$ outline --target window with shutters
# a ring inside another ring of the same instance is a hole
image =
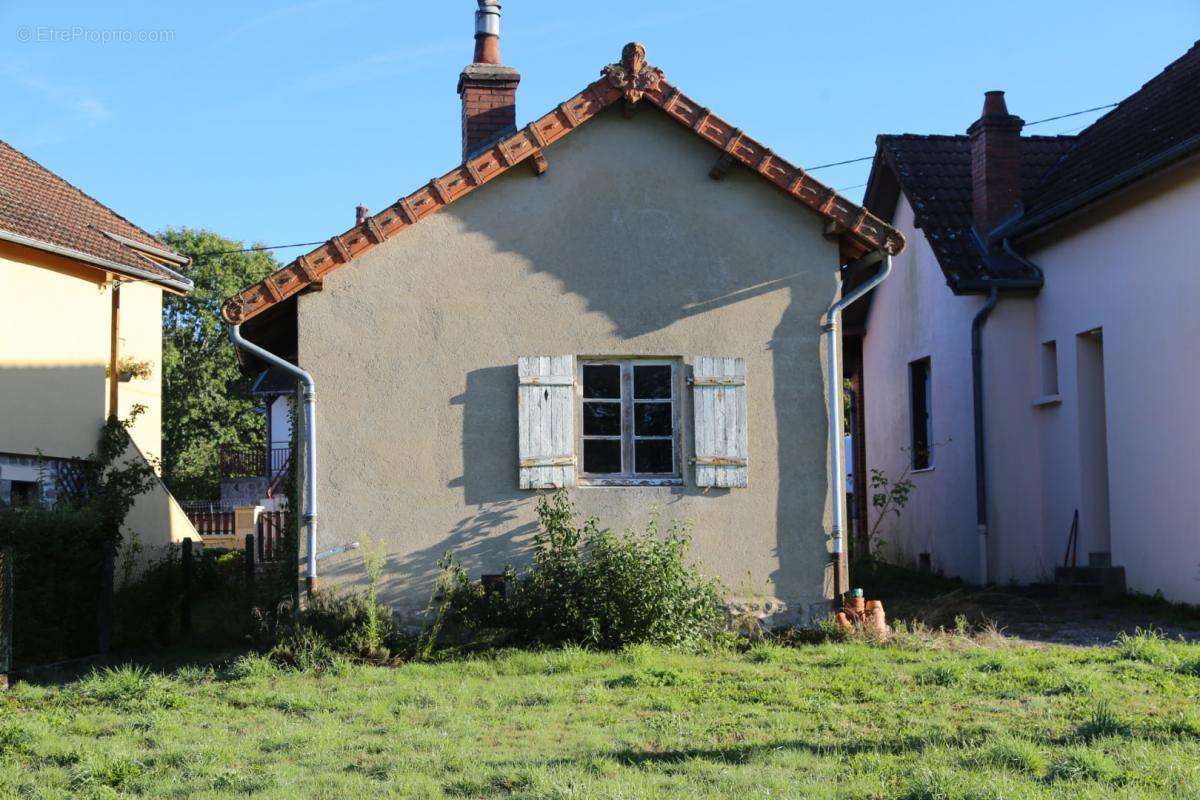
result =
[[[578,384],[580,481],[592,485],[660,485],[681,483],[680,416],[680,366],[677,361],[666,359],[580,359]]]

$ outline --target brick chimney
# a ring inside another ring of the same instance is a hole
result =
[[[972,201],[974,225],[979,234],[985,237],[1019,208],[1021,201],[1020,170],[1020,134],[1025,121],[1008,113],[1003,91],[987,91],[981,117],[967,129],[971,144]]]
[[[462,70],[458,84],[458,91],[462,104],[462,140],[464,161],[504,136],[515,131],[515,104],[520,75],[514,68],[502,65],[500,59],[500,3],[496,0],[477,0],[474,62]]]

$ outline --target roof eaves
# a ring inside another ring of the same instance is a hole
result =
[[[1029,217],[1019,217],[1012,222],[1007,230],[997,230],[996,236],[1020,239],[1025,238],[1057,222],[1063,218],[1105,197],[1161,170],[1200,152],[1200,134],[1197,134],[1129,168],[1083,190]]]
[[[0,229],[0,240],[6,241],[79,261],[125,276],[154,283],[177,292],[186,294],[194,288],[194,283],[188,278],[161,265],[155,265],[158,269],[171,274],[167,276],[155,271],[145,270],[126,264],[120,263],[78,250],[36,239],[13,232]]]
[[[661,69],[646,63],[643,46],[632,42],[624,47],[621,62],[604,67],[601,78],[535,121],[380,212],[230,298],[221,311],[226,322],[236,325],[287,299],[339,267],[429,215],[433,214],[554,143],[620,99],[634,105],[644,99],[713,145],[829,220],[833,231],[856,242],[864,250],[881,250],[894,255],[904,247],[904,237],[889,225],[836,192],[708,110],[666,80]]]

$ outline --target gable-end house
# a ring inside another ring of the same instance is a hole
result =
[[[1200,274],[1189,255],[1200,235],[1200,48],[1195,47],[1075,137],[1021,136],[1022,120],[1008,113],[1002,93],[987,93],[982,116],[961,136],[880,135],[864,205],[902,231],[909,243],[890,278],[847,318],[847,370],[864,398],[857,468],[878,468],[894,477],[909,469],[916,488],[901,517],[884,525],[892,554],[972,581],[993,582],[1060,580],[1119,585],[1189,603],[1200,600],[1200,541],[1190,531],[1198,506],[1191,479],[1200,473],[1200,426],[1194,408],[1200,381],[1190,363],[1200,329]],[[1066,552],[1077,511],[1076,544]]]
[[[876,275],[903,243],[894,231],[673,86],[635,44],[585,89],[517,131],[515,124],[516,71],[498,63],[497,5],[481,0],[476,59],[459,77],[463,111],[463,163],[238,295],[224,307],[235,336],[262,358],[270,351],[307,371],[314,389],[314,440],[318,552],[371,535],[389,551],[385,597],[405,612],[425,607],[442,555],[451,550],[475,578],[527,558],[538,491],[568,486],[580,511],[618,529],[644,525],[652,513],[693,522],[696,561],[735,591],[779,599],[793,615],[805,616],[845,585],[832,534],[836,481],[830,478],[826,397],[831,380],[821,320],[839,293],[838,266],[856,260]],[[321,566],[321,579],[354,580],[361,571],[352,559]]]
[[[187,293],[193,283],[178,271],[188,262],[139,228],[6,143],[0,141],[0,312],[4,333],[0,338],[0,506],[54,502],[77,486],[78,476],[74,461],[95,452],[104,421],[112,414],[127,420],[136,406],[143,409],[130,430],[136,458],[161,456],[162,293]],[[195,530],[161,481],[137,500],[125,524],[146,548],[195,536]]]

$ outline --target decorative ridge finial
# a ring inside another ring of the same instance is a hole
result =
[[[664,79],[664,74],[662,70],[647,63],[645,46],[637,42],[630,42],[623,47],[620,63],[608,64],[601,70],[601,74],[608,79],[613,86],[622,90],[628,103],[638,103],[647,92],[657,90]]]

